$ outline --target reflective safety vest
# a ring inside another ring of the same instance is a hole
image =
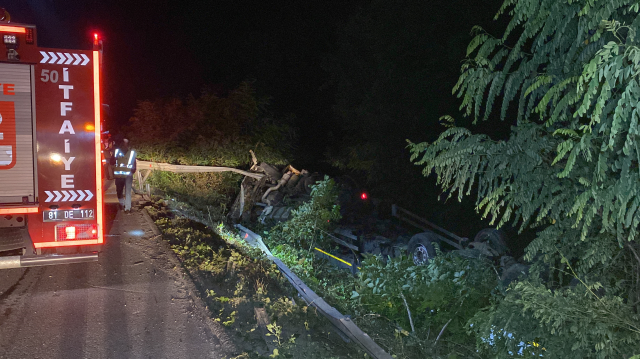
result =
[[[130,150],[125,153],[119,149],[115,149],[114,155],[116,162],[114,169],[114,178],[125,178],[131,175],[132,171],[136,158],[136,154],[134,150]]]

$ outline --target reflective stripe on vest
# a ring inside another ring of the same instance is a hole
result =
[[[114,153],[114,157],[116,158],[116,164],[114,168],[114,177],[119,178],[125,178],[131,175],[133,167],[134,162],[136,158],[136,152],[130,149],[127,153],[123,153],[120,149],[116,149]]]

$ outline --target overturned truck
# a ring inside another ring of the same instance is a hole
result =
[[[504,232],[493,228],[487,228],[479,231],[471,241],[442,228],[411,212],[394,204],[386,207],[379,200],[367,198],[366,192],[361,192],[354,181],[339,179],[338,183],[341,190],[339,198],[344,220],[328,235],[336,244],[335,248],[316,249],[319,255],[326,257],[338,266],[350,268],[355,272],[364,253],[381,255],[384,259],[407,255],[417,265],[425,265],[436,256],[435,245],[444,251],[456,251],[459,255],[470,258],[484,257],[494,261],[500,268],[500,279],[507,284],[522,274],[526,274],[528,266],[517,261],[510,255]],[[292,210],[299,204],[310,199],[311,186],[324,177],[320,174],[296,169],[292,166],[274,166],[263,162],[258,164],[254,157],[251,172],[264,174],[259,178],[246,176],[241,184],[240,192],[230,210],[229,217],[233,222],[264,223],[285,221],[289,219]],[[362,211],[363,206],[369,210]]]

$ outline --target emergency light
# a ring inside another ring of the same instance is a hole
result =
[[[26,44],[34,44],[34,33],[33,28],[26,28],[25,39]]]
[[[12,26],[0,25],[0,32],[4,32],[21,33],[26,33],[26,29],[24,27]]]
[[[97,226],[94,224],[61,224],[56,226],[56,233],[55,240],[58,241],[76,240],[87,239],[97,239]]]
[[[16,36],[14,35],[4,35],[3,38],[5,44],[16,44],[17,42]]]

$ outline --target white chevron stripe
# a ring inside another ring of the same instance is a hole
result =
[[[81,65],[81,66],[85,66],[90,60],[85,54],[81,54],[82,58],[83,56],[84,61]]]
[[[58,191],[44,191],[48,198],[44,202],[60,202],[83,201],[88,201],[92,199],[95,195],[89,190],[62,190]]]
[[[51,57],[50,61],[47,63],[51,64],[54,64],[57,60],[58,59],[55,53],[53,52],[48,52],[48,53]]]
[[[62,52],[40,51],[42,58],[39,63],[44,63],[62,65],[76,65],[85,66],[92,60],[86,54],[70,53],[68,52],[64,53]]]
[[[49,58],[49,57],[45,51],[40,51],[40,52],[43,57],[43,59],[39,62],[42,63],[46,63]]]

